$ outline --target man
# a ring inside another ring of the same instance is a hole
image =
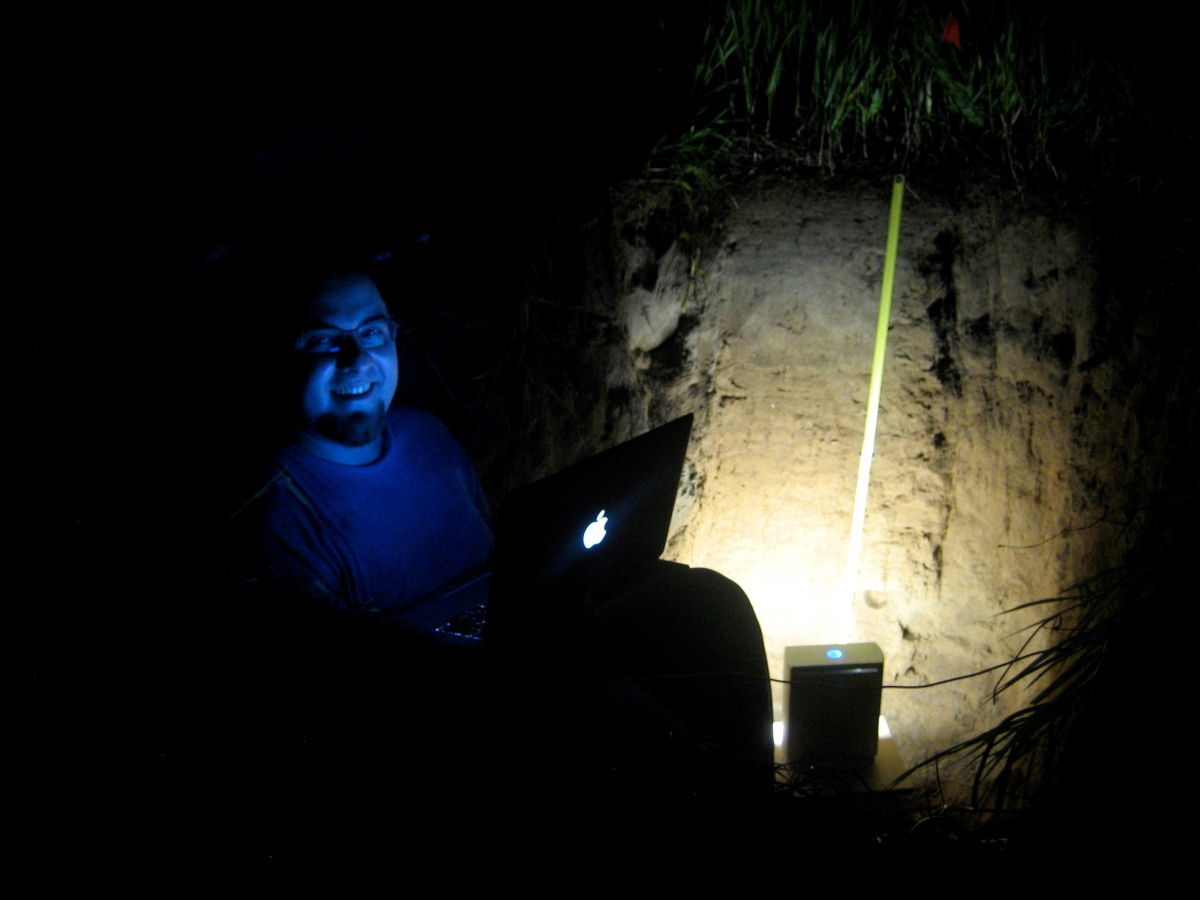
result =
[[[396,327],[374,282],[360,271],[308,283],[294,324],[279,339],[286,440],[275,449],[265,487],[240,515],[244,540],[261,571],[274,581],[340,607],[394,624],[411,624],[423,600],[486,570],[493,550],[487,503],[466,453],[434,416],[413,408],[390,408],[398,383]]]
[[[488,569],[494,547],[486,502],[465,452],[436,417],[414,408],[389,408],[397,389],[396,328],[374,282],[362,273],[351,273],[288,289],[302,300],[300,320],[280,339],[286,438],[274,452],[265,487],[239,516],[263,571],[278,584],[392,625],[426,627],[444,622],[454,614],[441,600]],[[539,747],[569,734],[567,709],[577,712],[584,732],[566,740],[590,747],[605,764],[615,757],[639,759],[657,772],[665,759],[689,758],[704,768],[770,773],[770,699],[761,633],[749,601],[736,585],[716,573],[663,562],[660,577],[644,588],[601,599],[566,623],[562,647],[526,648],[517,674],[504,666],[469,688],[476,694],[485,682],[498,691],[497,715]]]

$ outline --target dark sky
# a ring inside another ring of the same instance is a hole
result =
[[[567,14],[522,12],[500,4],[472,13],[455,4],[356,12],[337,2],[268,7],[227,3],[186,3],[155,12],[90,12],[83,16],[31,19],[24,28],[29,64],[21,74],[17,114],[25,168],[33,178],[29,212],[35,245],[47,242],[57,258],[65,235],[70,244],[100,233],[128,248],[143,241],[155,256],[189,252],[285,205],[318,202],[323,194],[358,195],[363,211],[402,213],[408,228],[424,217],[494,219],[505,206],[539,204],[546,193],[583,192],[638,167],[664,126],[663,101],[687,85],[680,58],[695,37],[663,31],[655,4],[617,2]]]

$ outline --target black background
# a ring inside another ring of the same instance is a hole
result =
[[[194,646],[185,633],[218,631],[226,611],[202,610],[145,539],[157,529],[153,510],[190,508],[197,486],[212,483],[202,449],[221,422],[192,415],[214,370],[228,383],[229,354],[193,336],[240,326],[238,309],[198,308],[181,285],[203,260],[300,211],[364,231],[382,249],[404,250],[425,233],[440,249],[443,270],[476,285],[494,283],[499,304],[519,277],[525,241],[573,207],[594,205],[613,181],[637,173],[657,139],[687,124],[686,95],[704,22],[696,4],[622,2],[544,12],[501,5],[365,8],[339,3],[280,4],[184,3],[153,10],[48,10],[12,13],[6,28],[10,65],[6,129],[8,238],[5,318],[16,338],[8,379],[6,443],[16,449],[7,487],[13,581],[5,639],[20,683],[16,723],[36,793],[56,783],[100,783],[96,771],[116,761],[142,771],[181,749],[180,725],[164,726],[179,649]],[[1129,9],[1101,18],[1084,5],[1063,4],[1058,22],[1147,78],[1162,121],[1194,109],[1184,48],[1168,8],[1144,20]]]

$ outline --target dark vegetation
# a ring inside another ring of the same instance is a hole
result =
[[[295,220],[333,222],[340,241],[392,254],[387,284],[403,313],[414,398],[434,408],[469,444],[494,495],[614,439],[593,411],[605,403],[585,350],[612,325],[589,304],[617,287],[602,261],[616,182],[633,178],[653,201],[622,238],[664,250],[676,240],[702,241],[740,181],[760,177],[884,176],[896,170],[952,196],[978,172],[1000,173],[1022,189],[1086,211],[1096,223],[1117,315],[1109,346],[1087,360],[1065,344],[1052,347],[1068,366],[1121,365],[1130,405],[1127,494],[1124,555],[1066,594],[1070,617],[1055,607],[1043,627],[1060,629],[1055,647],[1004,672],[998,690],[1021,679],[1042,689],[1029,708],[945,755],[978,757],[980,808],[1031,807],[1019,826],[932,806],[897,817],[839,813],[847,848],[927,839],[946,846],[1017,834],[1030,848],[1067,841],[1120,856],[1143,847],[1169,808],[1130,789],[1150,771],[1162,734],[1181,725],[1182,672],[1143,665],[1145,651],[1176,632],[1184,563],[1196,530],[1196,312],[1195,126],[1183,97],[1186,53],[1140,35],[1136,9],[1106,20],[1086,4],[792,3],[740,0],[698,7],[636,4],[555,21],[494,11],[473,20],[426,11],[384,29],[376,19],[323,4],[272,12],[194,5],[154,18],[89,13],[68,21],[25,20],[30,80],[11,113],[28,194],[20,207],[24,292],[15,312],[22,337],[13,425],[24,452],[12,486],[17,582],[7,631],[17,699],[11,721],[29,836],[82,848],[133,816],[138,839],[185,851],[198,835],[258,851],[279,846],[281,822],[339,822],[378,801],[447,813],[453,828],[488,796],[517,804],[522,791],[500,773],[490,735],[446,739],[463,722],[464,670],[450,667],[436,710],[390,685],[429,679],[367,624],[320,618],[298,622],[286,603],[205,568],[205,538],[246,492],[235,473],[256,420],[270,402],[229,349],[262,309],[195,289],[197,272],[209,273]],[[572,783],[570,748],[551,747],[538,762],[579,806],[645,797],[650,781],[602,785],[589,770]],[[772,820],[814,837],[827,820],[787,805]],[[396,718],[436,722],[415,749],[390,723],[393,702],[406,707]],[[961,52],[941,38],[950,10],[960,24]],[[655,795],[677,811],[679,780]]]

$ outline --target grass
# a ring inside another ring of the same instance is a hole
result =
[[[1156,712],[1167,703],[1161,692],[1171,688],[1168,663],[1155,664],[1151,673],[1142,666],[1147,649],[1157,647],[1162,639],[1154,625],[1169,615],[1195,531],[1195,508],[1200,495],[1194,483],[1158,494],[1126,525],[1127,548],[1112,565],[1055,597],[1035,600],[1009,611],[1038,608],[1050,610],[1030,627],[1029,640],[997,680],[993,696],[1020,687],[1033,694],[1031,699],[996,725],[922,761],[905,775],[961,760],[974,768],[972,807],[998,809],[1066,803],[1082,807],[1095,802],[1098,782],[1108,773],[1083,757],[1104,754],[1106,771],[1116,759],[1122,767],[1137,769],[1137,752],[1146,750],[1144,735],[1157,729],[1153,725],[1138,735],[1145,715],[1129,709],[1130,702]],[[1037,634],[1047,629],[1056,633],[1051,645],[1042,650],[1024,653]]]
[[[703,35],[693,81],[691,127],[683,136],[659,142],[648,167],[653,175],[671,174],[685,195],[709,186],[716,174],[744,163],[737,148],[756,145],[829,172],[867,159],[902,171],[917,163],[941,163],[952,157],[978,158],[1002,164],[1018,180],[1041,174],[1059,182],[1076,178],[1089,168],[1075,163],[1092,159],[1130,118],[1133,99],[1113,74],[1077,42],[1052,12],[1022,13],[1003,3],[976,14],[974,4],[959,9],[962,50],[943,39],[945,7],[923,0],[901,0],[893,5],[817,0],[729,0],[714,7]]]

